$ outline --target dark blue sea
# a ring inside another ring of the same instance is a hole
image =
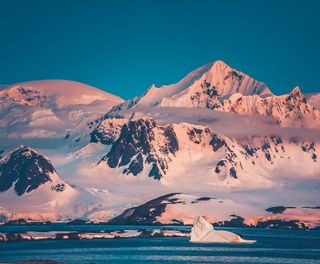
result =
[[[59,261],[74,264],[124,263],[163,263],[167,264],[180,263],[212,263],[216,264],[225,263],[274,263],[289,264],[320,263],[320,231],[259,229],[247,228],[224,228],[241,235],[246,239],[258,240],[255,244],[190,244],[187,237],[175,238],[130,238],[103,240],[61,240],[29,241],[0,243],[0,262],[12,262],[20,260],[42,259]],[[65,231],[84,230],[88,231],[114,229],[137,229],[137,227],[127,226],[79,226],[54,225],[50,226],[42,226],[0,227],[0,232],[29,230],[30,231],[50,231],[54,230]],[[156,227],[138,227],[152,229]],[[182,227],[183,230],[190,227]]]

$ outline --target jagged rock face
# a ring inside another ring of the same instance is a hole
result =
[[[220,61],[217,61],[210,65],[206,72],[198,79],[179,93],[171,97],[164,97],[158,104],[161,106],[173,106],[205,108],[221,110],[221,103],[224,98],[236,93],[240,93],[244,95],[258,95],[264,97],[272,94],[266,85],[253,79],[247,75],[232,68]]]
[[[300,139],[293,138],[284,142],[279,136],[273,136],[257,137],[257,140],[243,139],[234,139],[217,135],[210,128],[188,124],[180,124],[161,126],[157,125],[154,119],[147,118],[128,121],[127,119],[107,119],[103,121],[97,130],[101,134],[91,134],[96,136],[97,142],[107,144],[111,144],[111,150],[102,158],[102,162],[106,162],[110,168],[123,168],[122,173],[135,175],[145,174],[155,179],[159,180],[168,175],[168,171],[176,165],[175,161],[178,155],[199,155],[199,151],[206,153],[206,157],[212,157],[212,167],[209,172],[219,180],[217,181],[228,182],[241,180],[247,174],[252,174],[252,171],[257,169],[266,170],[274,168],[277,164],[285,162],[295,157],[290,154],[290,149],[292,145],[297,146],[297,150],[301,153],[305,153],[308,155],[303,154],[305,159],[314,162],[318,162],[318,155],[315,141],[303,141]]]
[[[224,174],[224,176],[229,176],[235,179],[237,179],[237,172],[235,167],[240,167],[238,168],[243,169],[241,162],[237,162],[237,155],[229,146],[224,139],[215,134],[212,137],[212,139],[209,144],[210,145],[212,146],[214,152],[220,151],[223,150],[225,154],[225,159],[218,161],[214,170],[216,174],[220,175]]]
[[[121,115],[121,111],[132,108],[133,109],[140,106],[163,107],[190,107],[201,108],[233,113],[274,117],[281,126],[288,127],[292,126],[299,127],[320,128],[320,110],[316,108],[319,96],[312,96],[313,100],[309,97],[311,104],[308,103],[306,98],[297,86],[290,94],[279,96],[273,95],[266,85],[253,79],[247,75],[232,68],[220,61],[215,62],[204,66],[187,75],[186,77],[176,84],[164,86],[159,88],[153,86],[140,96],[114,107],[109,114],[114,116]]]
[[[223,62],[221,61],[215,61],[197,69],[185,76],[182,80],[175,84],[163,86],[159,88],[154,86],[150,87],[147,91],[140,96],[126,102],[113,107],[109,114],[115,116],[120,115],[121,111],[139,106],[186,107],[192,107],[214,109],[221,109],[221,105],[222,99],[230,96],[235,93],[240,93],[244,95],[258,95],[262,97],[272,96],[272,93],[264,83],[257,81],[245,74],[232,68]]]
[[[245,140],[225,139],[214,134],[210,143],[214,152],[223,152],[223,158],[216,163],[214,171],[219,177],[223,181],[226,177],[238,179],[240,174],[248,172],[256,167],[273,167],[278,163],[284,162],[293,158],[295,154],[290,153],[292,147],[297,146],[298,151],[300,147],[300,153],[304,152],[308,155],[305,156],[306,161],[318,162],[317,144],[313,141],[302,141],[304,140],[294,138],[284,141],[278,136],[266,136],[262,138],[260,136],[257,141]]]
[[[318,161],[318,155],[316,153],[315,144],[314,142],[308,143],[303,142],[301,146],[301,148],[304,152],[312,154],[311,155],[311,157],[315,163],[316,162]]]
[[[275,117],[280,125],[286,127],[290,126],[299,127],[319,127],[320,122],[320,112],[314,107],[307,103],[306,99],[299,89],[300,88],[295,88],[292,92],[287,95],[279,96],[273,96],[265,98],[262,98],[258,96],[244,96],[240,94],[235,94],[222,102],[222,107],[216,109],[222,111],[243,114],[266,116],[270,116]]]
[[[186,132],[191,142],[192,142],[195,144],[201,144],[202,146],[206,146],[205,145],[204,139],[209,135],[210,137],[212,134],[211,130],[208,128],[204,128],[198,127],[200,128],[194,127],[189,127],[191,128],[186,128]]]
[[[253,166],[257,165],[258,161],[260,164],[257,166],[274,166],[278,163],[284,162],[284,163],[288,160],[294,159],[297,154],[291,153],[292,147],[298,147],[296,150],[300,152],[300,156],[304,151],[305,153],[304,162],[318,162],[317,148],[317,144],[313,141],[304,141],[300,139],[295,138],[291,138],[288,140],[283,140],[278,136],[272,136],[268,137],[266,136],[263,140],[258,143],[256,142],[248,142],[241,145],[243,149],[240,152],[242,156],[241,159],[246,161],[250,161]],[[246,167],[242,169],[247,170]],[[310,165],[313,166],[313,164]]]
[[[91,132],[90,137],[90,142],[97,143],[99,142],[103,144],[108,145],[112,144],[117,140],[120,135],[122,127],[122,126],[128,121],[124,119],[120,119],[110,118],[111,119],[106,119],[101,121],[97,127]]]
[[[190,95],[190,98],[193,106],[198,108],[219,109],[221,108],[220,97],[218,93],[217,88],[216,86],[211,86],[211,83],[204,81],[197,90],[198,91],[194,91],[192,95]]]
[[[165,174],[168,168],[168,164],[179,148],[177,137],[172,126],[171,125],[165,126],[157,126],[154,120],[150,119],[140,119],[135,121],[130,121],[122,126],[121,132],[119,137],[113,145],[109,153],[103,158],[111,168],[124,167],[123,173],[137,175],[143,171],[146,164],[150,164],[151,168],[148,175],[159,180]]]
[[[130,208],[126,210],[122,213],[109,221],[110,224],[126,225],[135,224],[133,225],[140,224],[158,224],[157,218],[166,210],[167,205],[180,203],[183,202],[173,196],[180,193],[171,193],[166,195],[156,198],[146,203],[136,207]]]
[[[180,132],[180,139],[177,135],[173,125],[161,126],[157,125],[155,121],[149,118],[123,122],[120,134],[117,139],[106,140],[110,134],[110,129],[114,128],[117,132],[120,128],[108,125],[106,131],[101,127],[99,140],[101,143],[112,144],[110,152],[102,158],[102,162],[106,161],[110,168],[118,168],[123,167],[123,174],[131,174],[135,176],[147,170],[148,176],[158,180],[165,176],[173,159],[175,159],[176,154],[179,150],[179,142],[184,133],[190,142],[188,144],[192,151],[194,145],[199,145],[204,151],[208,148],[208,155],[214,156],[216,152],[222,154],[224,158],[216,164],[215,173],[219,174],[222,178],[229,177],[237,179],[237,169],[244,170],[240,161],[238,161],[238,155],[226,142],[223,138],[214,133],[208,128],[189,125],[177,125],[176,127]],[[107,119],[102,122],[107,122]]]
[[[41,185],[53,181],[50,177],[51,174],[55,173],[55,169],[49,160],[47,160],[44,156],[40,155],[28,147],[23,146],[10,153],[2,160],[0,164],[0,191],[3,192],[9,189],[13,186],[16,193],[20,196],[27,192],[28,193],[36,189]],[[62,186],[58,186],[59,191],[62,191],[64,187]]]

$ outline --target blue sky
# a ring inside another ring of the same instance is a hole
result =
[[[189,0],[163,0],[159,1],[127,0],[117,1],[101,0],[0,0],[0,83],[10,83],[40,79],[67,79],[79,81],[98,87],[127,99],[139,95],[152,84],[161,85],[176,82],[193,69],[212,61],[220,59],[237,69],[245,72],[255,78],[264,82],[277,94],[286,93],[298,84],[304,92],[319,91],[320,33],[320,1],[315,0],[291,1],[227,0],[223,1]]]

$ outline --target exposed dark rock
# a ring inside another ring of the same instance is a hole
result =
[[[274,206],[276,207],[271,207],[266,209],[266,211],[271,212],[274,214],[281,214],[287,209],[294,208],[296,207],[292,207],[278,206]]]
[[[201,89],[199,89],[190,96],[190,99],[194,107],[201,108],[216,109],[221,108],[220,96],[219,95],[217,89],[218,88],[205,80],[204,81],[201,85]]]
[[[201,140],[202,129],[201,129],[193,128],[195,129],[190,129],[187,133],[189,137],[190,140],[196,144],[200,144]]]
[[[171,162],[170,155],[174,155],[178,151],[179,147],[177,138],[172,126],[158,126],[153,119],[138,119],[140,120],[130,121],[122,127],[120,135],[113,145],[110,151],[102,160],[106,160],[108,164],[111,168],[122,167],[126,167],[123,172],[125,174],[130,174],[137,175],[144,170],[144,163],[151,164],[151,169],[149,173],[149,176],[159,180],[165,174],[168,167],[168,162]],[[162,137],[162,142],[158,143],[155,139],[155,132],[157,136]]]
[[[230,176],[236,179],[238,178],[237,175],[236,171],[234,167],[232,167],[231,169],[230,167],[229,173],[230,171]]]
[[[218,162],[216,166],[215,171],[216,173],[220,173],[221,169],[221,167],[226,167],[226,160],[222,160]]]
[[[149,177],[153,177],[155,179],[160,180],[162,176],[161,172],[158,167],[157,165],[153,164],[151,169],[148,175]]]
[[[28,221],[24,219],[20,218],[22,219],[19,219],[11,220],[5,223],[4,225],[12,226],[15,225],[49,225],[53,223],[49,221],[40,222],[42,221]]]
[[[208,135],[212,135],[212,133],[210,129],[208,128],[203,129],[199,128],[190,128],[187,132],[187,134],[192,142],[196,144],[200,144],[202,143],[202,139]]]
[[[143,169],[143,157],[141,153],[139,153],[136,157],[130,164],[128,168],[128,169],[123,170],[125,171],[123,172],[127,174],[131,173],[135,176],[137,176]],[[149,174],[149,176],[153,176],[151,175]]]
[[[268,151],[266,150],[270,149],[270,145],[267,141],[267,143],[264,143],[261,148],[263,151]]]
[[[4,152],[4,150],[0,150],[0,159],[1,159]]]
[[[112,144],[116,141],[120,134],[122,127],[126,122],[126,120],[125,119],[115,118],[111,118],[109,119],[103,119],[99,121],[98,120],[99,124],[90,134],[90,142],[96,143],[100,142],[102,144],[108,145]]]
[[[66,186],[65,185],[64,183],[59,183],[51,187],[51,189],[57,192],[63,192],[64,191]]]
[[[49,175],[56,171],[50,161],[43,156],[37,153],[29,147],[22,146],[8,154],[0,163],[0,191],[6,191],[14,185],[15,192],[20,196],[26,192],[28,193],[36,189],[41,185],[52,181]]]
[[[247,146],[249,145],[244,145],[244,148],[247,154],[251,156],[253,156],[255,154],[256,150],[257,149]]]
[[[317,156],[314,152],[312,155],[312,159],[316,162],[317,160]]]
[[[5,223],[5,225],[25,225],[29,223],[24,219],[17,219],[15,220],[11,220]]]
[[[196,203],[200,203],[198,202],[213,200],[214,198],[214,200],[217,198],[207,197],[202,197],[198,198],[190,203],[194,203],[192,204]]]
[[[217,136],[218,135],[214,135],[212,138],[212,139],[209,144],[210,145],[212,146],[214,151],[217,151],[222,147],[226,145],[225,141]]]
[[[71,225],[80,225],[93,224],[92,222],[87,220],[81,219],[76,219],[72,220],[66,223],[66,224]]]
[[[126,210],[121,214],[112,219],[108,222],[109,224],[130,225],[160,224],[156,218],[162,214],[165,210],[168,204],[176,204],[182,202],[172,197],[179,193],[172,193],[157,198],[139,206],[131,208]]]
[[[184,225],[183,221],[177,219],[173,219],[171,220],[172,224],[177,225]]]
[[[214,227],[249,227],[244,222],[245,219],[243,217],[235,215],[231,215],[231,216],[230,220],[222,221],[221,221],[214,223],[213,224]]]
[[[101,131],[100,132],[97,128],[90,133],[90,142],[94,143],[98,143],[99,142],[106,145],[112,144],[114,141],[114,137],[113,139],[112,135],[107,135]]]
[[[242,75],[238,72],[234,70],[230,71],[229,72],[224,78],[224,80],[226,80],[230,78],[234,79],[232,80],[236,80],[240,82],[241,82],[242,78],[243,80],[243,75]]]
[[[272,140],[276,146],[283,143],[282,139],[279,137],[274,135],[272,136],[271,137]]]
[[[265,153],[265,156],[268,161],[271,161],[271,157],[270,153]]]
[[[276,220],[271,220],[261,221],[257,223],[256,227],[259,228],[268,228],[293,229],[305,229],[307,228],[304,223],[301,223],[297,220],[282,220],[274,219]]]

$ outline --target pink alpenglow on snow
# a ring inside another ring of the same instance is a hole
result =
[[[193,226],[191,230],[190,237],[190,242],[195,243],[254,243],[257,241],[253,240],[246,240],[242,238],[238,235],[234,233],[227,231],[221,230],[217,230],[213,229],[212,225],[206,221],[203,217],[199,216],[198,216],[194,218]]]

